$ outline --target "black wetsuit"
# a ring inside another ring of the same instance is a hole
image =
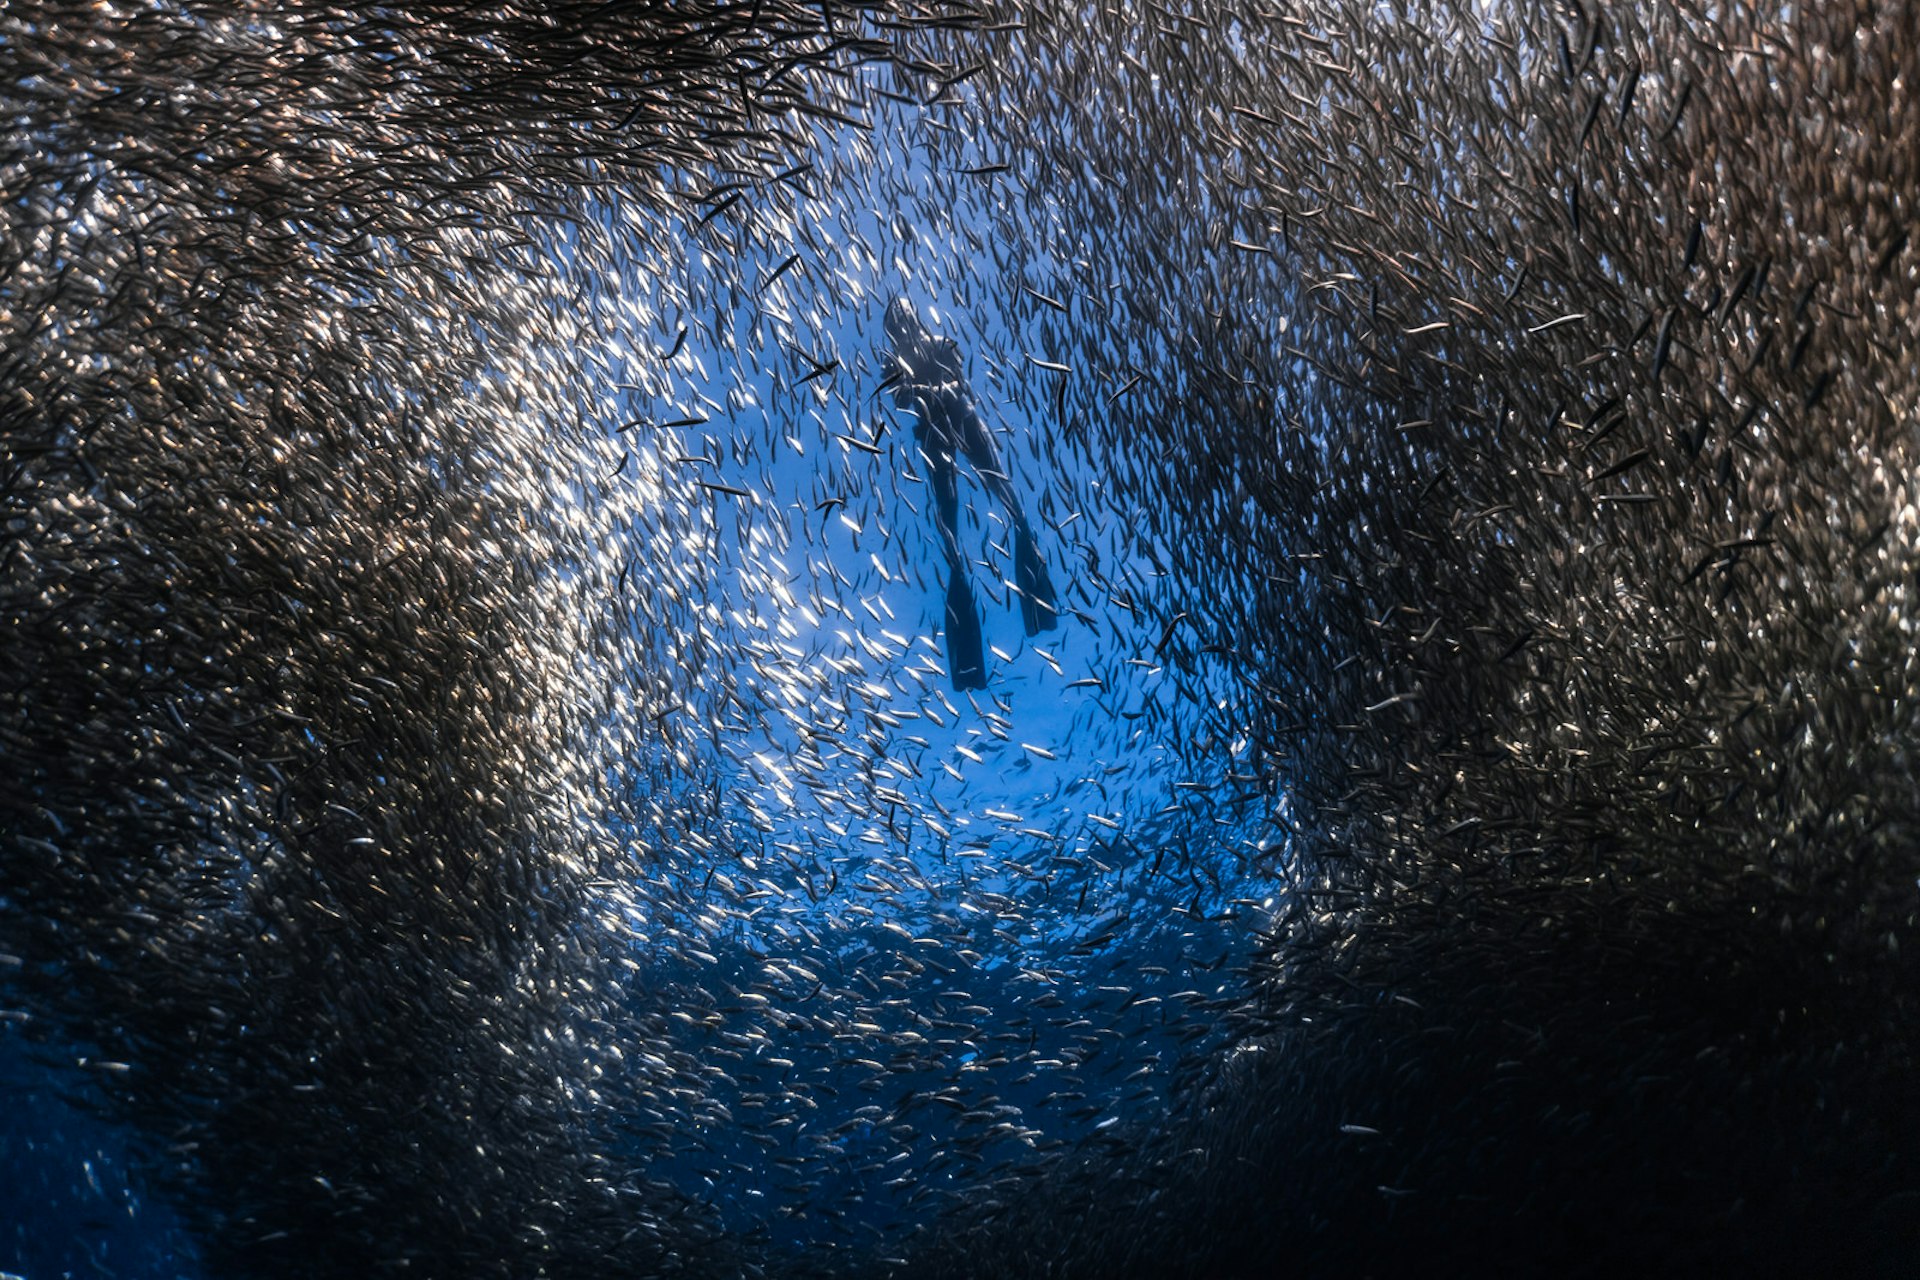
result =
[[[1028,636],[1057,626],[1054,591],[1033,542],[1029,525],[993,437],[981,419],[967,384],[958,345],[952,339],[929,336],[923,330],[907,349],[894,352],[900,379],[894,390],[897,405],[916,414],[916,443],[927,465],[934,498],[935,520],[950,570],[947,609],[948,644],[956,689],[982,687],[986,681],[980,631],[958,534],[957,455],[965,454],[991,494],[1005,507],[1014,526],[1017,589]]]

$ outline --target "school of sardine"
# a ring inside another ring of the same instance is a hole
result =
[[[0,1274],[568,1276],[1262,1277],[1281,1274],[1906,1274],[1920,1255],[1920,937],[1915,427],[1920,418],[1920,21],[1901,5],[1298,0],[1101,3],[250,4],[33,2],[0,9],[0,1033],[16,1096],[15,1204],[0,1208]],[[987,687],[956,687],[926,449],[881,319],[903,297],[958,348],[1025,515],[963,473],[959,539],[985,619]],[[1028,517],[1057,591],[1058,629],[1022,635],[1014,526]]]

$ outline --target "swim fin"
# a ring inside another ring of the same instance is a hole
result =
[[[1056,596],[1046,568],[1035,547],[1030,533],[1025,528],[1016,530],[1015,543],[1016,580],[1026,636],[1031,637],[1040,632],[1054,630],[1057,625]]]
[[[980,620],[965,570],[957,565],[950,571],[945,623],[951,682],[956,692],[986,687],[984,645]]]

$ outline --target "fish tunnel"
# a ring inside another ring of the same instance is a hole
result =
[[[1682,1272],[1729,1257],[1762,1273],[1896,1274],[1914,1259],[1913,888],[1910,437],[1914,412],[1914,32],[1898,13],[1754,5],[1194,3],[1163,5],[494,7],[27,6],[0,20],[0,62],[14,71],[0,159],[5,618],[0,863],[0,1276],[992,1276]],[[932,383],[884,322],[902,298],[952,354],[936,396],[974,412],[1001,473],[943,441]],[[941,484],[957,486],[953,560],[936,518]]]

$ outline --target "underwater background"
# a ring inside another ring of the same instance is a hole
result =
[[[0,1271],[26,1277],[117,1275],[1260,1275],[1338,1267],[1682,1271],[1705,1260],[1891,1274],[1914,1258],[1914,977],[1913,543],[1915,30],[1897,8],[1294,5],[606,7],[24,6],[3,18],[5,266],[5,869],[0,874]],[[963,465],[959,536],[988,647],[984,690],[956,690],[926,458],[896,397],[881,316],[900,297],[957,348],[1057,591],[1058,629],[1023,634],[1009,513]]]

